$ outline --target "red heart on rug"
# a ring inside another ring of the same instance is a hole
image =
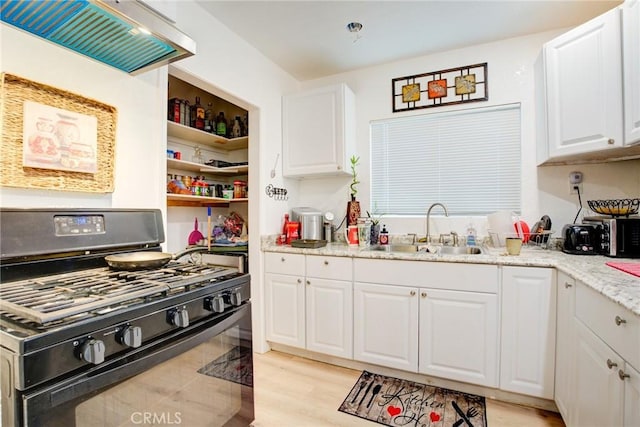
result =
[[[388,407],[387,410],[390,416],[395,416],[401,413],[401,408],[397,407],[391,405],[391,406]]]
[[[431,422],[436,422],[440,420],[440,415],[434,412],[431,412],[430,415]]]

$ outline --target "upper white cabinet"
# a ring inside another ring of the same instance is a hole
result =
[[[504,267],[502,275],[502,329],[500,389],[553,400],[554,394],[556,311],[555,270],[550,268],[516,267]]]
[[[621,8],[616,8],[575,28],[545,44],[542,56],[543,68],[540,72],[543,95],[540,100],[542,108],[538,142],[538,164],[579,163],[584,161],[624,159],[640,157],[640,147],[631,145],[639,139],[633,133],[632,128],[640,123],[639,116],[640,90],[638,90],[638,68],[638,32],[637,5],[629,5],[625,10],[624,44]],[[623,62],[626,72],[626,79],[623,88]],[[623,57],[623,43],[626,51]]]
[[[327,175],[350,175],[349,160],[355,146],[355,99],[353,93],[346,84],[338,84],[283,96],[283,176],[288,177],[300,178]]]
[[[623,6],[622,10],[623,22],[623,73],[624,79],[623,83],[624,91],[624,124],[625,140],[627,144],[635,144],[640,143],[640,0],[628,0]]]

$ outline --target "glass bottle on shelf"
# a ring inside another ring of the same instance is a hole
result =
[[[195,113],[194,124],[195,122],[195,128],[200,130],[204,130],[205,120],[205,111],[203,107],[200,103],[200,97],[196,96],[195,104],[193,110]]]
[[[207,109],[205,111],[205,131],[211,133],[215,133],[215,117],[213,111],[212,104],[210,101],[207,105]]]
[[[220,136],[226,137],[227,135],[227,123],[223,112],[221,111],[218,116],[216,120],[216,134]]]
[[[204,158],[200,147],[196,146],[195,148],[194,146],[194,153],[192,157],[192,161],[193,163],[204,164]]]
[[[241,137],[241,135],[240,116],[235,116],[234,125],[233,123],[232,132],[232,138],[236,138]]]

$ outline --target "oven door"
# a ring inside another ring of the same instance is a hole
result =
[[[234,311],[189,327],[159,343],[142,346],[135,352],[97,366],[88,372],[22,396],[24,426],[92,427],[153,425],[158,426],[247,426],[254,420],[253,399],[253,376],[250,302]]]

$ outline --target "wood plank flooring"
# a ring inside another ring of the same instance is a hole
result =
[[[361,371],[336,366],[275,351],[262,354],[254,354],[254,368],[255,418],[254,427],[307,427],[340,426],[374,426],[379,424],[339,412],[338,408],[360,375]],[[538,427],[564,427],[561,417],[555,413],[501,402],[487,399],[487,422],[489,427],[510,427],[515,426]]]

